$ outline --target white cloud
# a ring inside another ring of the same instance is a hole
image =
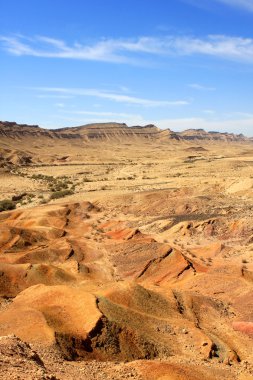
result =
[[[214,3],[217,4],[221,3],[230,7],[239,8],[246,11],[252,12],[253,10],[253,1],[251,0],[200,0],[179,0],[196,7],[206,10],[211,10]]]
[[[205,91],[215,91],[216,89],[217,88],[205,86],[200,84],[194,83],[190,84],[187,86],[196,90]]]
[[[0,40],[3,44],[6,50],[10,53],[19,56],[25,55],[46,58],[58,58],[73,59],[97,61],[104,61],[118,63],[133,63],[131,58],[128,58],[120,54],[120,50],[127,50],[138,49],[138,44],[137,42],[134,49],[130,42],[125,42],[111,39],[98,41],[92,45],[83,45],[79,43],[75,43],[71,46],[67,45],[65,41],[60,40],[43,36],[37,36],[33,38],[27,38],[19,35],[14,37],[0,36]],[[139,47],[141,50],[141,44],[140,42]]]
[[[130,39],[103,39],[92,44],[84,44],[76,43],[69,45],[64,41],[52,38],[42,36],[38,36],[33,38],[28,38],[18,35],[13,37],[4,36],[0,36],[0,40],[5,50],[12,54],[19,56],[25,55],[38,57],[51,58],[77,59],[81,60],[100,61],[118,63],[127,63],[134,64],[142,62],[144,64],[144,58],[141,62],[141,58],[142,54],[156,56],[187,56],[198,55],[218,57],[219,58],[253,63],[253,38],[234,37],[223,35],[209,35],[205,37],[183,36],[176,36],[170,35],[162,37],[142,37]]]
[[[217,1],[225,4],[231,6],[239,7],[247,10],[252,12],[253,10],[253,1],[251,0],[215,0]]]
[[[164,107],[177,106],[188,105],[190,101],[182,100],[169,101],[165,100],[154,100],[142,98],[134,97],[122,94],[115,93],[103,91],[98,89],[89,89],[67,88],[51,88],[43,87],[41,88],[36,88],[34,89],[49,93],[67,95],[84,96],[88,96],[106,99],[117,102],[128,104],[141,106],[148,107]]]
[[[175,50],[180,54],[184,55],[201,54],[210,56],[214,56],[227,59],[234,60],[239,60],[253,63],[253,39],[250,38],[232,37],[221,35],[210,35],[204,39],[187,37],[175,39]]]

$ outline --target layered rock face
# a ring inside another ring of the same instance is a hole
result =
[[[249,141],[252,140],[240,134],[238,135],[231,133],[207,132],[202,129],[191,129],[180,132],[174,132],[169,129],[162,130],[151,124],[144,126],[135,126],[129,127],[124,123],[118,123],[114,122],[108,123],[99,123],[89,124],[81,126],[69,128],[51,129],[44,129],[36,125],[18,124],[14,122],[0,122],[0,137],[8,137],[16,140],[29,137],[42,138],[46,137],[52,139],[79,139],[87,141],[107,140],[118,141],[132,139],[147,139],[164,141],[164,139],[180,140],[185,141],[191,140],[224,141]]]
[[[198,144],[221,143],[240,143],[251,144],[253,140],[242,135],[238,135],[227,133],[207,132],[203,130],[188,130],[181,132],[174,132],[169,129],[162,130],[151,124],[143,127],[139,126],[128,127],[126,124],[113,122],[109,123],[103,123],[89,124],[71,128],[49,129],[41,128],[36,125],[18,124],[14,122],[0,122],[0,137],[1,141],[0,152],[0,167],[10,169],[16,166],[25,166],[49,164],[70,163],[77,163],[83,160],[83,149],[101,149],[100,144],[113,145],[135,145],[135,146],[155,143],[156,144],[185,144],[194,143],[198,145],[191,151],[195,154],[200,153]]]

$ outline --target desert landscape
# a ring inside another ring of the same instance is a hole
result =
[[[189,129],[179,133],[151,125],[130,127],[123,123],[97,123],[61,129],[48,129],[12,122],[0,122],[0,374],[3,379],[111,379],[176,380],[224,379],[253,380],[253,202],[253,139],[240,134],[207,132],[202,129]]]

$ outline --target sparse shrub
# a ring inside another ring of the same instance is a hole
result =
[[[84,177],[83,180],[83,182],[94,182],[92,180],[87,178],[88,177]]]
[[[56,179],[52,176],[49,176],[41,174],[33,174],[30,178],[37,180],[43,180],[47,181],[51,182],[49,181],[53,181]]]
[[[46,182],[50,191],[54,192],[58,192],[62,190],[68,189],[68,185],[72,184],[73,182],[68,180],[66,176],[58,177],[60,178],[54,178],[56,177],[40,174],[33,174],[30,178],[37,180],[41,180]]]
[[[68,187],[68,186],[67,182],[59,182],[58,185],[58,187],[61,187],[63,189],[67,189]]]
[[[55,191],[52,195],[51,193],[50,199],[58,199],[64,197],[68,195],[71,195],[75,193],[71,190],[67,189],[65,190]]]
[[[27,197],[27,193],[26,192],[21,194],[15,195],[13,196],[11,200],[15,202],[18,201],[22,200],[26,195]]]
[[[242,263],[247,264],[248,262],[246,259],[242,259]]]
[[[9,199],[5,199],[5,200],[0,201],[0,212],[10,210],[12,210],[16,208],[16,203],[13,201]]]

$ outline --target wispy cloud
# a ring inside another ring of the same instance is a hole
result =
[[[196,90],[203,91],[215,91],[216,89],[215,87],[211,87],[205,86],[197,83],[194,83],[190,84],[187,86]]]
[[[251,0],[215,0],[215,1],[226,4],[227,5],[237,7],[253,12],[253,1]]]
[[[182,1],[182,2],[207,11],[211,11],[215,8],[216,9],[221,3],[230,7],[236,8],[240,8],[243,10],[251,12],[253,11],[253,1],[251,0],[200,0],[179,0]]]
[[[121,53],[123,52],[142,52],[151,52],[152,48],[150,44],[146,46],[145,42],[140,39],[137,41],[133,41],[110,39],[103,39],[90,45],[86,44],[75,43],[72,45],[68,45],[65,41],[43,36],[36,36],[32,38],[18,35],[16,36],[0,36],[0,41],[2,41],[3,47],[10,53],[14,55],[21,56],[25,55],[30,56],[46,58],[57,58],[70,59],[111,62],[116,63],[137,63],[137,60],[134,60],[130,57]]]
[[[44,87],[34,88],[42,92],[57,94],[68,95],[83,96],[87,96],[101,98],[106,99],[117,102],[128,104],[141,106],[148,107],[162,107],[179,106],[188,105],[190,101],[184,100],[177,100],[173,101],[163,100],[156,100],[134,97],[117,93],[103,91],[98,89],[73,88],[61,88]]]
[[[186,56],[199,55],[216,57],[224,59],[253,63],[253,38],[234,37],[223,35],[209,35],[205,37],[183,36],[175,36],[171,35],[160,37],[142,37],[130,39],[103,39],[92,44],[84,44],[76,43],[69,45],[64,41],[43,36],[39,36],[32,38],[28,38],[18,35],[13,37],[5,36],[0,36],[0,41],[4,49],[11,54],[19,56],[29,56],[49,58],[75,59],[84,60],[134,64],[140,63],[144,56],[159,56],[163,57],[174,56]],[[218,0],[224,2],[227,0]]]

